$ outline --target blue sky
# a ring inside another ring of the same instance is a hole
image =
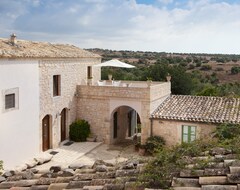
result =
[[[170,52],[197,53],[229,53],[240,54],[240,0],[135,0],[0,0],[0,38],[8,38],[11,33],[16,33],[19,39],[23,39],[37,41],[46,41],[54,43],[64,43],[73,44],[82,48],[98,48],[122,50]]]

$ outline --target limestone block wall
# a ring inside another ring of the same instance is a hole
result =
[[[115,110],[122,106],[129,106],[137,111],[141,119],[142,125],[142,129],[145,133],[141,136],[145,140],[149,134],[150,120],[149,121],[150,111],[150,93],[149,88],[134,88],[124,87],[102,86],[85,86],[79,85],[77,88],[78,99],[77,106],[77,117],[80,118],[85,119],[89,122],[91,126],[91,130],[93,134],[98,136],[99,139],[103,139],[105,143],[109,143],[113,142],[112,135],[112,131],[113,121],[112,117]]]
[[[150,102],[151,100],[150,107],[150,111],[151,113],[171,94],[171,83],[169,82],[165,82],[155,85],[151,85],[150,88]]]
[[[154,135],[158,135],[163,137],[166,141],[166,143],[168,146],[175,145],[182,142],[182,125],[195,126],[197,129],[196,134],[196,138],[203,138],[210,137],[211,132],[213,132],[216,127],[216,125],[207,123],[187,122],[183,121],[179,121],[163,120],[154,119],[152,124],[153,134]]]
[[[42,149],[42,120],[45,116],[49,114],[52,118],[51,127],[51,147],[54,148],[59,146],[60,140],[60,124],[61,118],[60,114],[63,109],[67,107],[67,137],[68,135],[68,126],[76,119],[77,107],[76,89],[77,85],[82,84],[86,84],[87,78],[87,67],[101,62],[100,58],[83,58],[81,59],[66,59],[58,60],[54,59],[50,60],[43,60],[39,61],[39,68],[40,72],[39,76],[40,96],[40,124],[39,128],[40,150]],[[53,75],[61,75],[61,89],[60,96],[53,96]],[[95,81],[99,80],[101,76],[100,69],[93,67],[93,80]]]

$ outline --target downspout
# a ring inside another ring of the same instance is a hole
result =
[[[153,118],[150,117],[149,120],[150,118],[150,137],[154,136],[153,135]]]

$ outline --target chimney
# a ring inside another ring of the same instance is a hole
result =
[[[10,42],[12,45],[16,45],[17,43],[17,41],[16,36],[17,38],[16,34],[13,33],[10,37]]]

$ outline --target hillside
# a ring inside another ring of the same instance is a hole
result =
[[[240,55],[213,54],[187,54],[171,53],[159,52],[125,51],[120,51],[101,49],[86,49],[89,51],[97,54],[102,56],[103,60],[104,61],[116,58],[127,63],[133,64],[138,67],[148,67],[157,63],[157,62],[166,63],[173,65],[180,65],[186,68],[187,72],[192,73],[196,72],[201,74],[204,77],[209,78],[210,76],[214,76],[218,84],[232,83],[240,81]]]

